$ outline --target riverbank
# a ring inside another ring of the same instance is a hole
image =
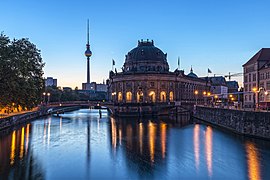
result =
[[[60,106],[56,107],[46,107],[36,108],[35,110],[31,111],[23,112],[12,115],[10,115],[6,117],[2,117],[0,120],[0,131],[4,129],[19,125],[31,120],[44,116],[46,116],[55,113],[55,114],[59,114],[71,111],[77,110],[81,108],[80,106],[73,106],[71,107]]]
[[[241,135],[257,138],[263,139],[270,140],[270,113],[268,112],[257,112],[238,110],[231,109],[213,108],[207,107],[197,106],[195,111],[194,112],[193,117],[222,128]]]

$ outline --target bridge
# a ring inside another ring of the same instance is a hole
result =
[[[47,107],[47,113],[58,114],[64,113],[64,112],[76,110],[81,108],[102,109],[107,109],[111,115],[118,116],[126,117],[131,116],[166,116],[176,114],[191,113],[189,112],[191,111],[184,107],[173,102],[151,103],[114,103],[110,102],[90,101],[67,101],[69,102],[54,103],[50,103]]]

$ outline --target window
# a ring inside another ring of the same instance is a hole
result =
[[[141,89],[139,88],[138,92],[137,93],[137,102],[143,102],[143,93]]]
[[[151,102],[155,102],[156,100],[156,96],[154,91],[150,91],[149,96],[150,103]]]
[[[160,94],[160,101],[162,102],[166,102],[166,92],[164,91],[163,90]]]
[[[120,91],[118,94],[118,101],[121,102],[122,100],[122,93]]]
[[[267,71],[266,76],[266,77],[264,78],[269,79],[269,71],[268,73]]]
[[[256,74],[253,74],[253,81],[256,81]]]
[[[262,88],[260,87],[264,88],[264,82],[261,82],[259,87]]]
[[[244,82],[248,82],[247,79],[248,81],[248,76],[246,76],[248,75],[244,76]]]
[[[248,81],[251,82],[251,74],[250,75],[249,73],[248,78],[249,76]]]
[[[132,100],[132,93],[130,91],[126,93],[126,102],[131,102]]]
[[[270,90],[270,81],[267,81],[266,84],[266,90]]]
[[[173,92],[171,91],[169,95],[170,102],[172,102],[174,98],[173,97]]]

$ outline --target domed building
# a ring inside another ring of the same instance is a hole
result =
[[[209,86],[204,79],[198,78],[196,74],[194,74],[192,69],[188,75],[185,75],[183,70],[176,69],[174,72],[169,71],[169,66],[167,60],[167,54],[158,48],[154,46],[154,41],[145,41],[141,40],[136,47],[127,53],[124,64],[122,68],[122,72],[110,72],[109,83],[109,98],[112,102],[117,103],[123,106],[127,106],[138,103],[147,106],[147,104],[155,105],[164,104],[171,104],[175,103],[182,104],[187,103],[203,102],[203,92],[209,90]]]

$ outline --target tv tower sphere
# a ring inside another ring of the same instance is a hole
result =
[[[85,52],[85,56],[88,58],[92,56],[92,53],[90,49],[90,45],[88,43],[87,45],[87,50]]]

